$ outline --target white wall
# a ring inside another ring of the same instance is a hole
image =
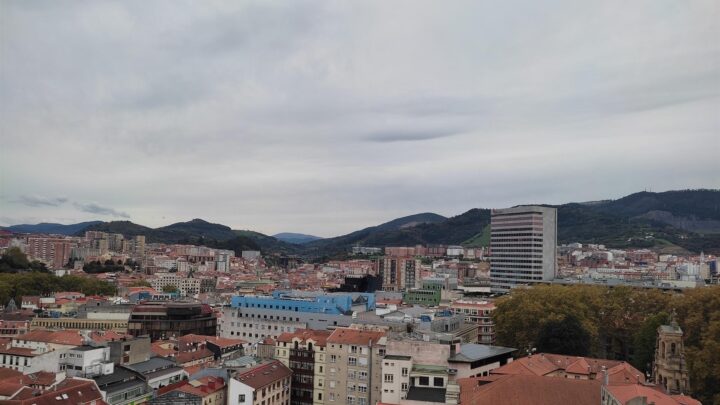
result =
[[[253,403],[254,389],[251,387],[231,377],[228,387],[227,405],[249,405]],[[239,402],[240,395],[245,395],[245,402]]]

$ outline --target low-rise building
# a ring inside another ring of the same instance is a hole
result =
[[[141,374],[146,381],[147,385],[154,389],[162,386],[166,386],[178,382],[188,375],[174,360],[166,358],[158,357],[153,357],[146,361],[125,366],[129,369]]]
[[[292,371],[279,361],[273,360],[239,371],[230,379],[228,387],[227,405],[246,405],[289,404]]]
[[[64,353],[64,357],[61,359],[61,363],[64,367],[67,376],[89,378],[112,373],[114,369],[114,365],[110,358],[110,348],[101,346],[97,347],[93,346],[84,345],[69,349]]]

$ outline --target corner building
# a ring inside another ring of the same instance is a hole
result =
[[[557,209],[539,206],[519,206],[511,208],[493,210],[491,214],[491,248],[490,267],[491,289],[495,292],[508,292],[513,286],[551,281],[555,276],[556,271],[557,223]]]
[[[325,403],[324,389],[325,385],[326,352],[327,340],[331,333],[330,331],[299,329],[294,332],[282,333],[277,339],[275,354],[275,358],[292,370],[291,405],[321,405]]]
[[[325,404],[374,405],[381,399],[381,392],[382,360],[385,355],[386,336],[384,331],[355,329],[351,328],[337,328],[327,340],[326,377],[326,397]]]

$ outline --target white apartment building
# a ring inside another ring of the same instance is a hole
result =
[[[557,239],[557,209],[539,206],[519,206],[511,208],[493,210],[491,216],[491,247],[490,267],[491,289],[498,292],[506,292],[515,286],[550,281],[555,277],[557,259],[556,255]]]
[[[114,369],[114,364],[110,359],[110,347],[79,346],[68,350],[61,357],[60,361],[68,376],[88,378],[101,375],[107,375],[113,373]]]
[[[150,280],[151,287],[158,291],[163,291],[163,288],[169,286],[173,286],[177,287],[178,291],[181,296],[191,296],[200,293],[201,280],[198,278],[188,278],[186,274],[176,273],[156,273],[154,278]]]

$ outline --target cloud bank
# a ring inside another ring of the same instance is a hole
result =
[[[0,3],[0,191],[3,221],[53,220],[80,221],[105,216],[129,219],[153,227],[197,217],[270,234],[289,230],[331,236],[421,211],[453,216],[473,207],[502,207],[531,202],[554,203],[614,198],[645,189],[720,188],[720,41],[720,10],[712,0],[578,3],[570,0],[543,2],[512,0],[503,2],[473,1],[327,2],[208,1],[200,3],[168,1],[89,2],[7,1]],[[42,196],[67,196],[67,202]]]

